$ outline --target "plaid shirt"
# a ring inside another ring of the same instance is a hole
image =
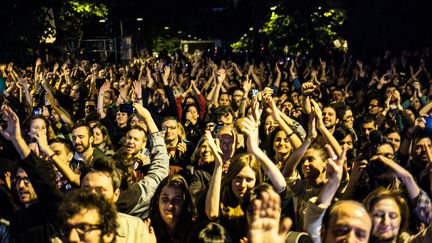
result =
[[[425,191],[421,190],[420,191],[419,196],[415,199],[416,201],[416,206],[414,210],[418,218],[423,222],[428,225],[430,224],[430,222],[431,214],[430,216],[431,210],[431,201],[429,197]]]

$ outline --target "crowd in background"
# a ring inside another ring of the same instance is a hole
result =
[[[315,57],[305,57],[301,55],[239,58],[198,51],[192,54],[166,53],[157,57],[145,56],[121,65],[93,63],[87,60],[36,61],[34,66],[20,67],[10,63],[0,65],[0,91],[2,99],[0,133],[0,242],[291,242],[298,238],[308,242],[432,242],[431,220],[432,166],[432,72],[432,53],[430,47],[417,51],[389,52],[369,60],[361,60],[344,53]]]

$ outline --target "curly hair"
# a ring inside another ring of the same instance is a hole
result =
[[[73,217],[84,210],[97,210],[99,217],[99,223],[102,234],[103,235],[113,234],[115,238],[115,234],[117,225],[117,213],[115,207],[103,198],[103,196],[92,192],[90,189],[85,188],[81,188],[70,192],[67,195],[67,200],[63,200],[59,206],[59,214],[62,221],[62,225],[65,226],[67,225],[67,220]]]

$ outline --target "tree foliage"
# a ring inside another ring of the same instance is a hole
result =
[[[299,11],[294,11],[288,12],[285,7],[279,6],[269,12],[268,18],[264,22],[259,30],[260,34],[264,36],[267,41],[267,46],[270,51],[280,51],[288,48],[290,53],[295,53],[299,51],[306,54],[319,50],[324,50],[333,47],[335,39],[342,42],[342,38],[340,34],[340,30],[346,19],[346,14],[343,9],[320,6],[313,7]],[[234,48],[242,48],[250,42],[244,36],[239,41],[230,45]]]

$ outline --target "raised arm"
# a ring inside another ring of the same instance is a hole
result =
[[[283,192],[286,188],[286,183],[285,179],[283,175],[278,168],[258,146],[258,127],[257,122],[259,119],[259,117],[249,117],[244,119],[242,123],[243,127],[242,132],[247,135],[247,148],[248,152],[255,156],[260,163],[266,174],[269,178],[273,186],[278,193]],[[255,115],[258,111],[254,111]],[[259,109],[256,106],[255,109]]]
[[[296,168],[300,162],[302,157],[306,152],[310,145],[317,136],[317,132],[315,126],[315,119],[314,115],[310,115],[309,124],[308,134],[305,140],[299,148],[295,150],[294,151],[289,157],[283,168],[282,173],[285,177],[289,177],[294,173]]]
[[[280,115],[281,112],[279,110],[276,106],[276,105],[273,99],[270,96],[266,98],[266,102],[268,103],[271,110],[271,114],[276,121],[278,122],[280,127],[285,131],[290,142],[295,149],[299,148],[302,144],[301,140],[298,136],[285,121]]]
[[[63,161],[49,146],[47,141],[47,137],[45,133],[42,131],[40,129],[35,137],[40,150],[46,157],[51,159],[51,160],[63,175],[71,182],[77,186],[80,186],[80,178],[79,174],[74,173],[67,163],[67,161]]]
[[[205,212],[207,217],[211,220],[215,220],[219,217],[220,201],[221,184],[222,178],[222,174],[223,162],[220,154],[222,153],[221,151],[215,143],[213,138],[210,132],[206,130],[205,136],[208,143],[215,158],[215,164],[212,176],[210,181],[209,188],[206,195],[205,206]]]
[[[322,112],[319,106],[315,101],[311,99],[311,102],[313,106],[313,111],[317,120],[317,127],[324,139],[326,143],[331,145],[336,154],[341,155],[342,151],[342,149],[339,143],[338,142],[331,133],[325,126],[323,121]]]

